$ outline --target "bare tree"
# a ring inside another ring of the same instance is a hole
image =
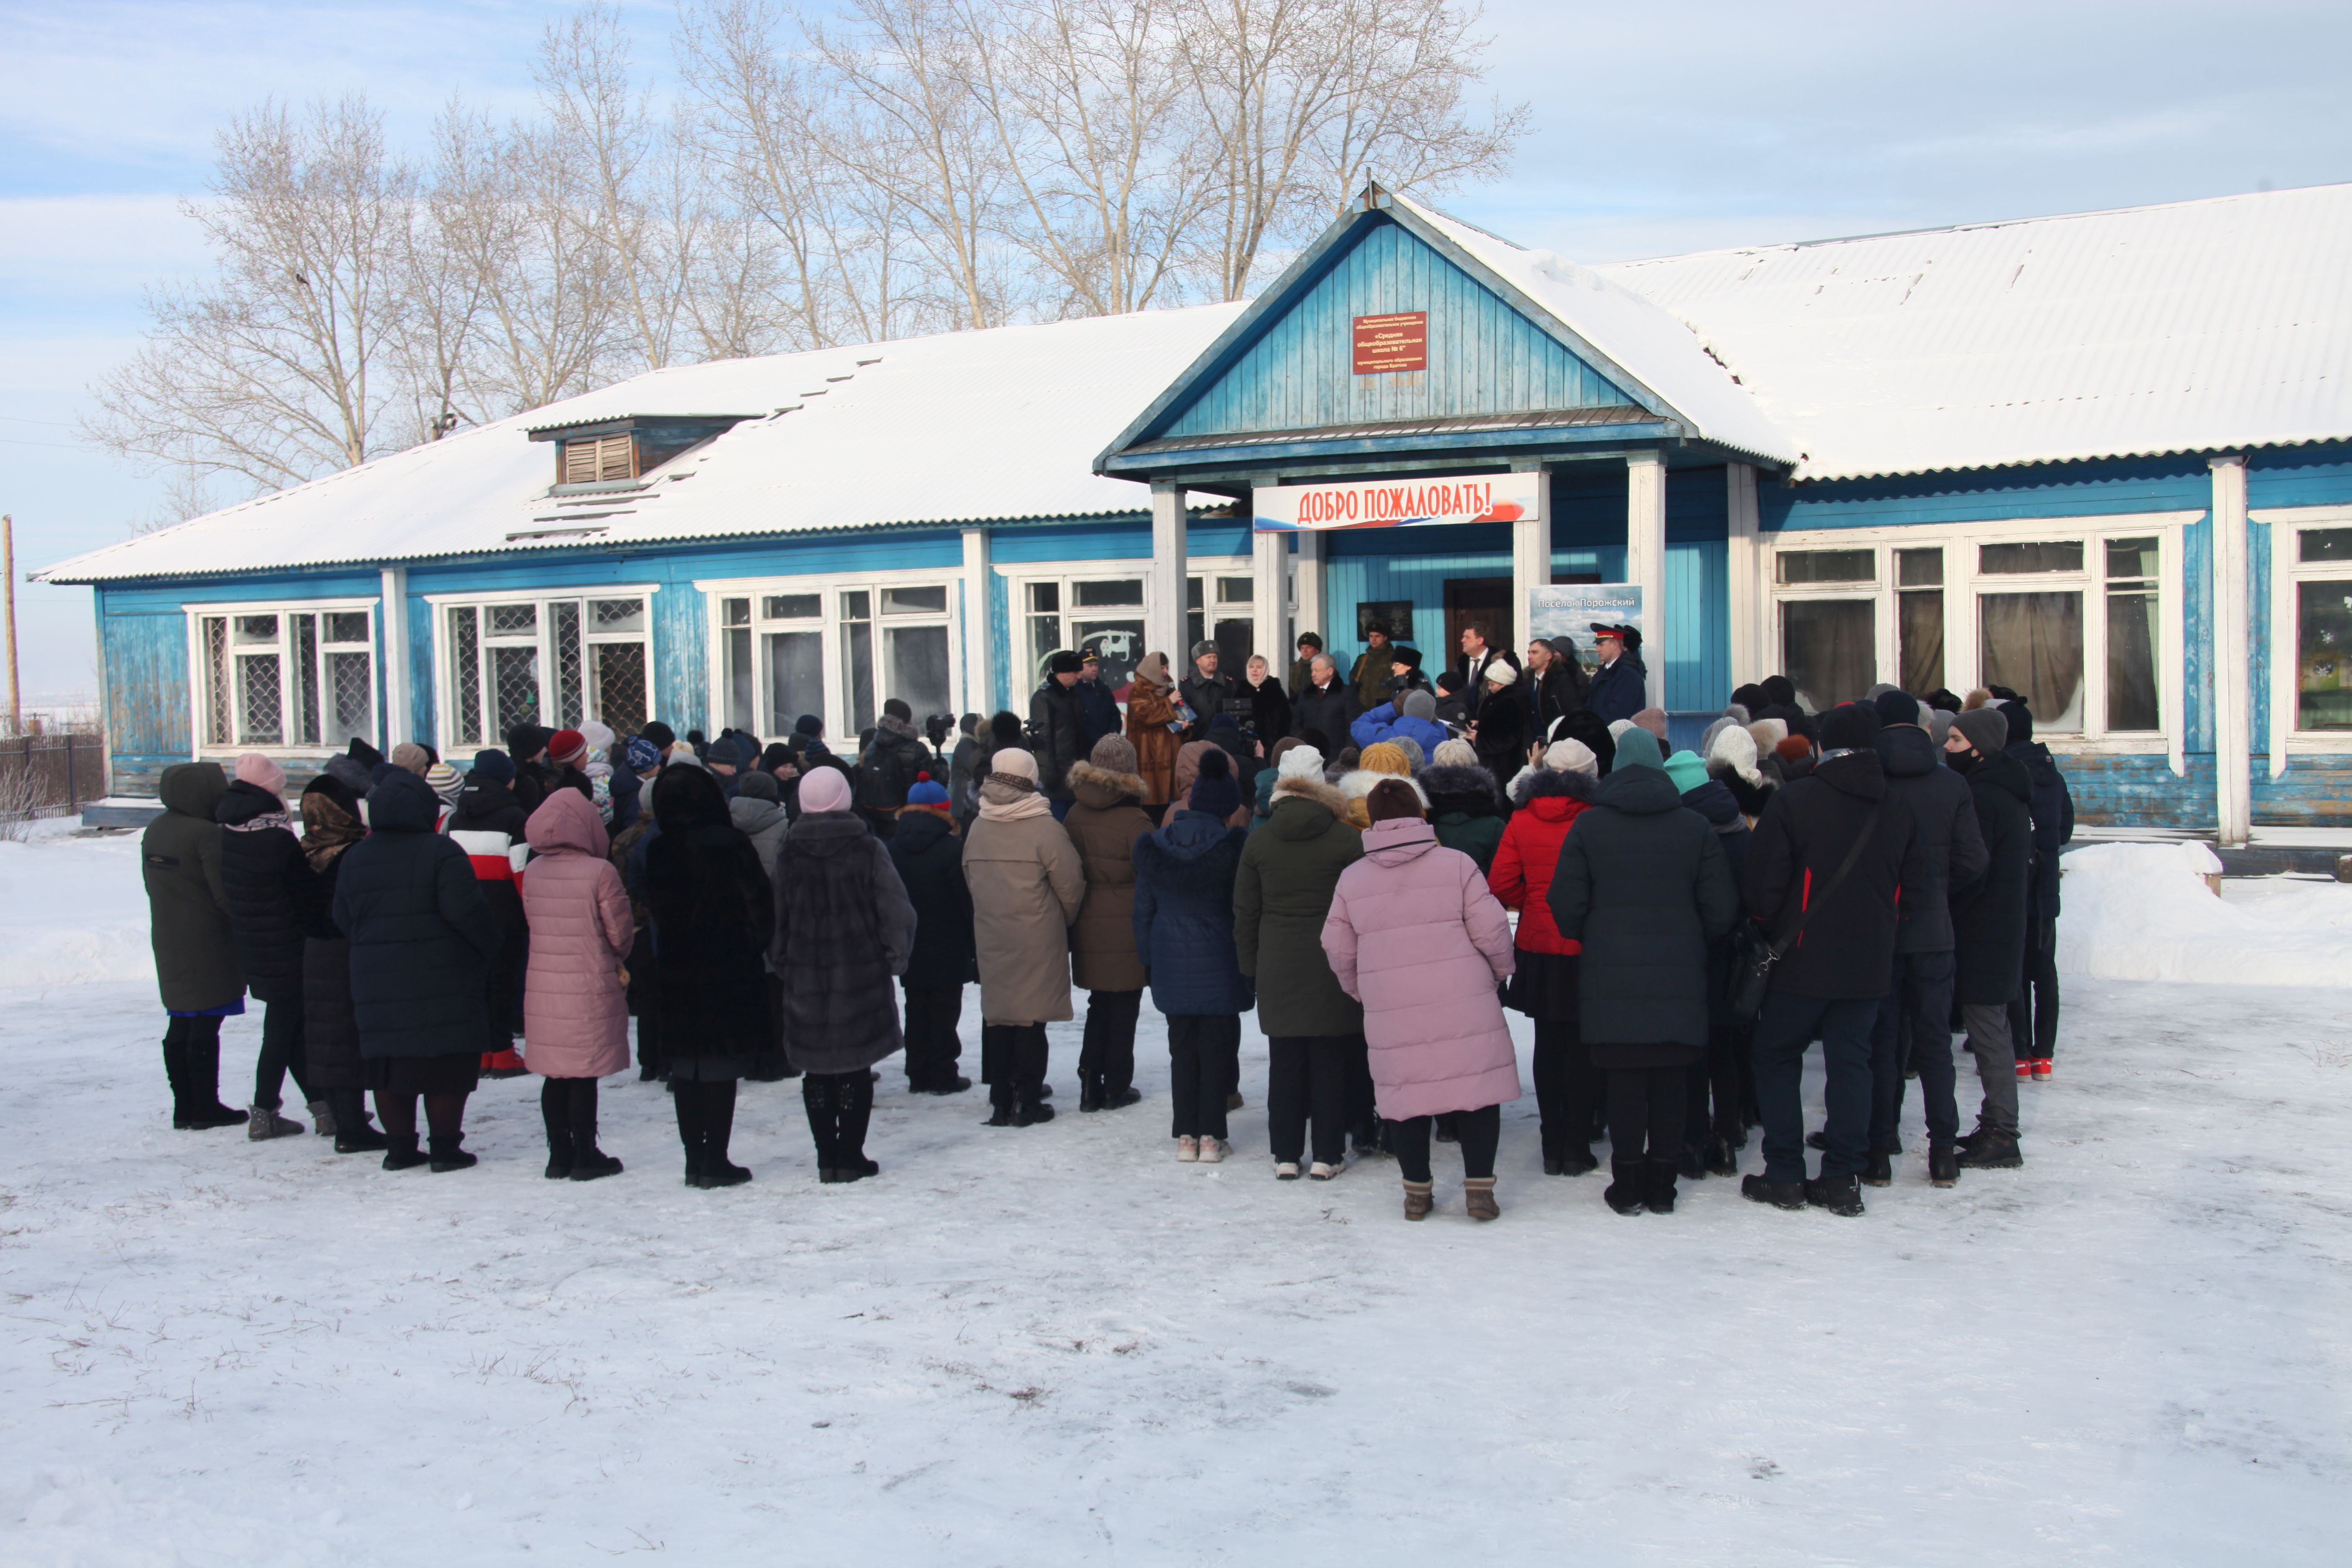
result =
[[[148,299],[155,325],[133,359],[94,388],[100,413],[84,426],[86,437],[118,455],[238,480],[255,491],[274,489],[365,461],[396,438],[384,417],[399,387],[393,338],[400,321],[404,240],[415,191],[410,171],[386,153],[381,117],[356,95],[294,116],[275,102],[236,120],[219,139],[219,167],[210,201],[187,203],[183,211],[202,226],[219,260],[216,276],[202,287],[157,289]]]

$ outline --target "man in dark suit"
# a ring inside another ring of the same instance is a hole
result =
[[[1516,678],[1519,666],[1508,650],[1489,646],[1487,626],[1482,621],[1465,624],[1459,637],[1460,656],[1452,668],[1462,679],[1464,697],[1474,720],[1485,695],[1489,667],[1498,662],[1507,665]]]

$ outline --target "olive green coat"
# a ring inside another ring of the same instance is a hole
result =
[[[1067,777],[1076,801],[1062,824],[1083,863],[1086,896],[1071,932],[1073,979],[1078,988],[1113,992],[1140,990],[1148,981],[1147,972],[1137,952],[1132,919],[1136,877],[1132,858],[1135,841],[1153,830],[1139,805],[1146,788],[1139,775],[1110,773],[1083,762],[1070,768]]]
[[[1345,820],[1346,803],[1337,791],[1318,779],[1280,781],[1274,788],[1270,816],[1261,830],[1250,835],[1243,852],[1234,891],[1234,933],[1240,970],[1255,980],[1260,1028],[1269,1037],[1355,1036],[1363,1030],[1362,1006],[1339,986],[1322,947],[1321,933],[1339,875],[1362,856],[1362,833]]]
[[[226,791],[227,779],[217,763],[199,762],[169,765],[161,775],[158,796],[166,809],[145,828],[142,843],[142,874],[151,910],[151,936],[163,1005],[167,1012],[206,1012],[238,1001],[246,989],[221,878],[222,830],[213,818],[214,809]]]

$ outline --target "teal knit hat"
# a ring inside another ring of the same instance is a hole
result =
[[[1612,772],[1636,766],[1663,768],[1664,764],[1659,742],[1648,730],[1635,726],[1625,729],[1617,738]]]
[[[1665,761],[1664,768],[1678,791],[1686,794],[1706,782],[1708,776],[1705,761],[1691,751],[1678,751]]]

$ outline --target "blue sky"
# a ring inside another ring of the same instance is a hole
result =
[[[2352,6],[2315,4],[1591,4],[1578,0],[1496,0],[1486,9],[1499,93],[1533,103],[1537,128],[1510,178],[1448,204],[1500,234],[1591,260],[2148,203],[2352,178]],[[136,343],[147,283],[202,269],[204,255],[176,204],[204,187],[212,133],[226,117],[271,95],[297,100],[362,88],[413,140],[453,90],[501,110],[528,104],[530,56],[541,28],[568,6],[514,0],[451,4],[290,5],[81,1],[71,7],[6,1],[0,8],[9,70],[0,117],[0,508],[16,515],[20,565],[37,566],[114,538],[160,507],[159,483],[73,443],[86,386]],[[34,587],[20,594],[27,695],[65,697],[95,689],[86,593]],[[629,6],[648,70],[667,68],[667,5]]]

